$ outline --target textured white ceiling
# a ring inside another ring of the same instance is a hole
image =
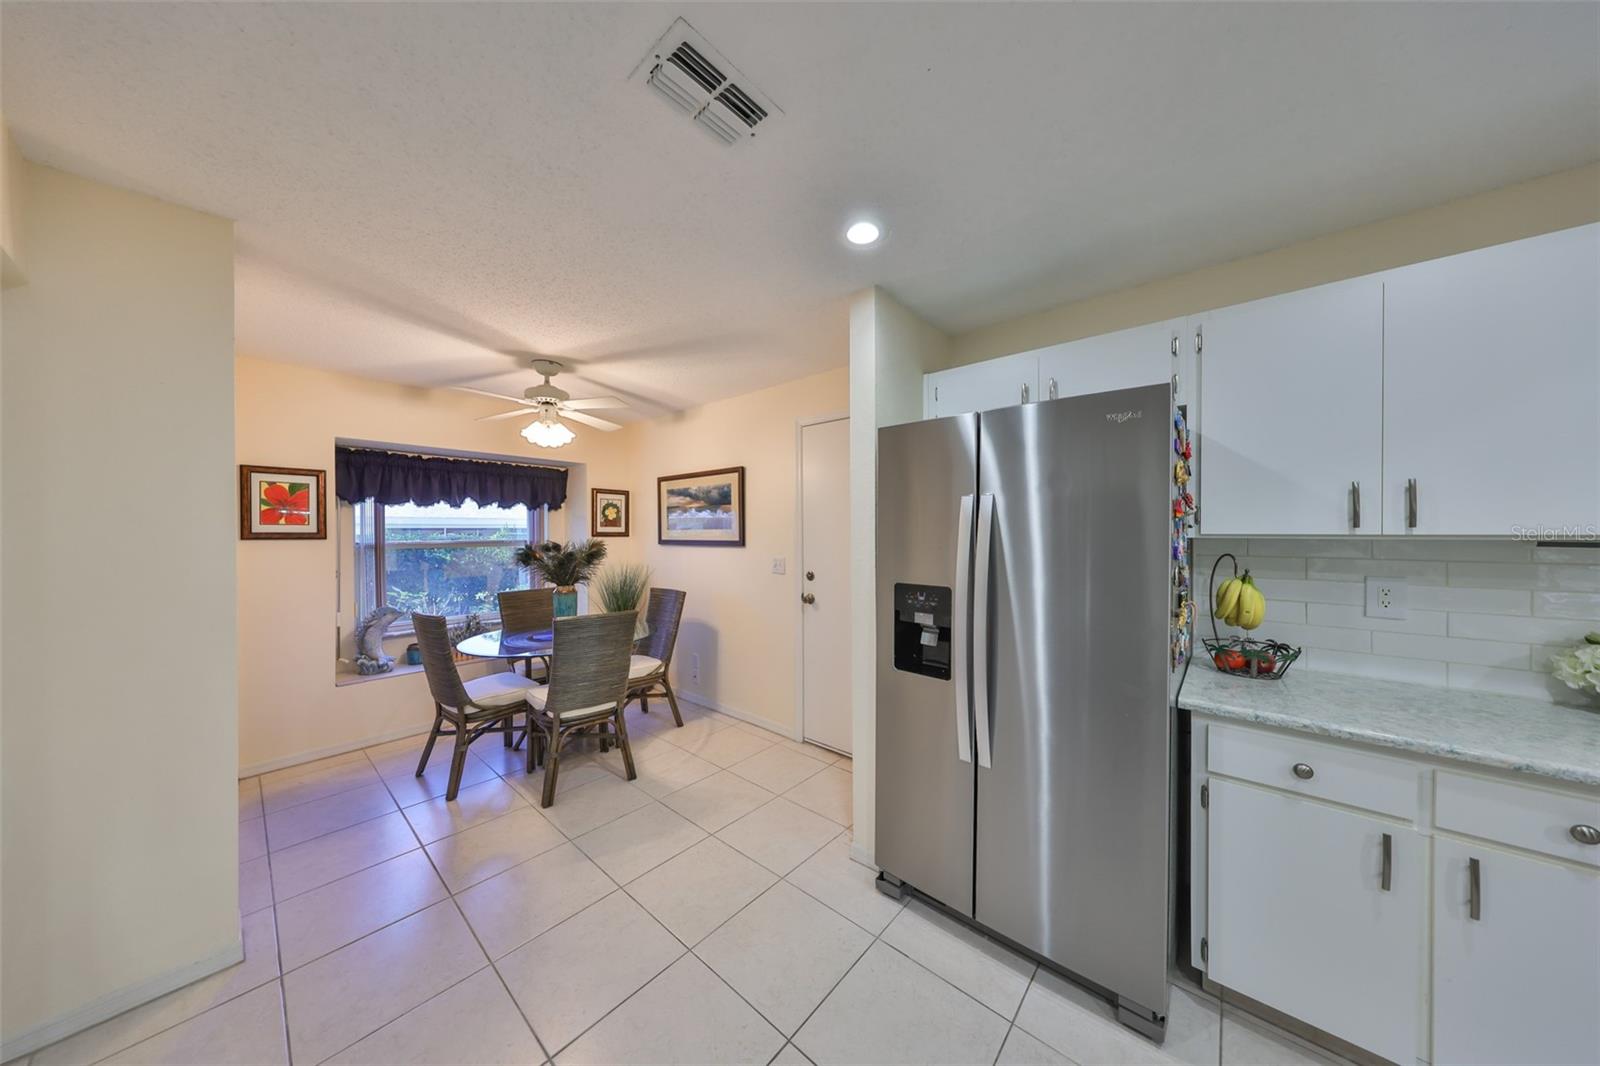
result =
[[[846,360],[845,296],[875,281],[953,332],[1587,162],[1600,156],[1600,4],[438,4],[6,3],[0,8],[5,116],[29,157],[239,220],[238,335],[241,351],[421,384],[467,381],[512,392],[537,380],[497,350],[540,350],[581,366],[574,394],[614,391],[669,409],[838,366]],[[768,134],[723,148],[627,76],[676,15],[683,15],[784,110]],[[857,211],[881,218],[889,235],[872,253],[845,248],[838,233]]]

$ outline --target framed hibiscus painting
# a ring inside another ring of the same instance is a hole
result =
[[[610,536],[625,537],[630,534],[630,518],[629,491],[595,488],[591,492],[591,535],[601,537]]]
[[[325,490],[325,470],[240,465],[240,539],[326,539]]]

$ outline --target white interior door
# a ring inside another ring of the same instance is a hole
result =
[[[848,418],[802,426],[800,435],[801,513],[800,577],[801,597],[801,703],[804,739],[847,754],[851,751],[852,715],[849,690],[850,667],[848,599],[849,536],[850,524]]]

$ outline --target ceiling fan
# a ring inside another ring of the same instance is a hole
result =
[[[618,424],[584,412],[591,410],[629,407],[628,402],[616,397],[603,397],[572,399],[567,391],[551,384],[551,379],[567,368],[560,361],[536,357],[532,362],[532,368],[544,378],[543,384],[526,389],[522,400],[475,388],[458,386],[459,390],[518,403],[520,407],[477,419],[487,421],[526,416],[533,412],[537,418],[521,432],[524,438],[536,446],[554,448],[570,443],[575,436],[572,430],[559,420],[565,419],[608,432],[623,428]]]

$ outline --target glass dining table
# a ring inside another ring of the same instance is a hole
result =
[[[491,630],[465,638],[455,645],[456,651],[462,655],[480,659],[530,660],[537,658],[549,662],[554,650],[554,628],[546,628],[532,631],[510,632],[503,630]],[[641,617],[634,633],[635,642],[649,636],[650,626]]]

